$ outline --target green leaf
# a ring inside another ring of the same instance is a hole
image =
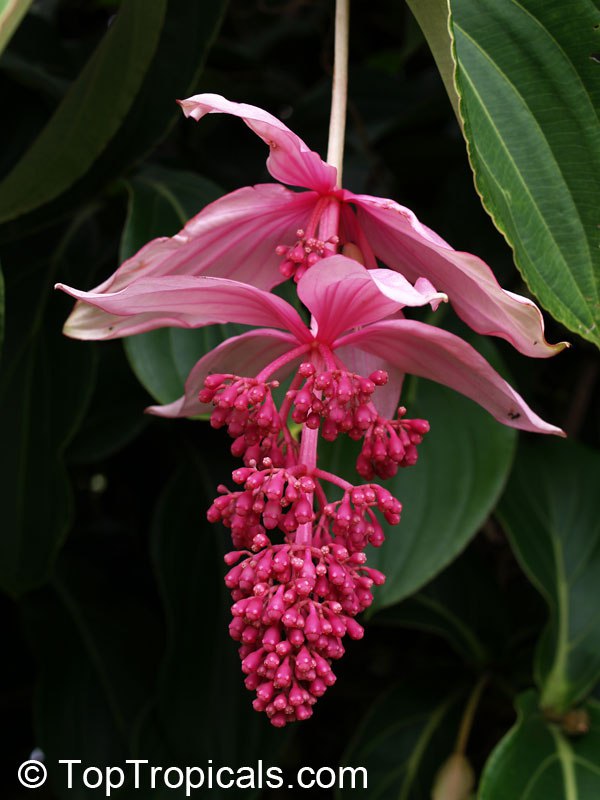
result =
[[[413,628],[436,634],[444,638],[466,662],[481,668],[489,662],[491,658],[498,659],[505,649],[510,638],[509,619],[506,613],[506,602],[491,571],[477,554],[468,550],[420,591],[403,601],[375,615],[372,624]]]
[[[369,564],[386,573],[386,583],[377,589],[373,609],[380,609],[394,604],[416,591],[454,559],[480,527],[494,506],[503,488],[512,460],[515,443],[515,431],[499,424],[486,412],[467,399],[437,384],[419,380],[415,404],[409,404],[409,417],[422,417],[430,420],[431,430],[420,447],[418,465],[400,471],[394,479],[385,482],[386,487],[403,503],[402,519],[398,527],[386,526],[386,541],[382,547],[369,553]],[[346,437],[339,437],[333,446],[324,451],[324,459],[318,462],[322,467],[356,482],[354,467],[356,448]]]
[[[567,736],[558,725],[546,721],[538,709],[536,693],[530,691],[520,696],[517,701],[518,720],[492,753],[485,767],[478,796],[479,800],[583,800],[592,800],[600,795],[600,703],[591,700],[584,709],[589,716],[589,732],[579,736]]]
[[[59,268],[64,274],[70,246],[82,254],[75,246],[81,221],[76,219],[42,280],[35,260],[27,267],[17,264],[6,270],[8,304],[7,331],[3,363],[0,375],[0,435],[4,457],[0,461],[0,501],[3,511],[3,534],[0,538],[0,586],[12,595],[17,595],[44,582],[69,528],[72,513],[70,488],[64,464],[64,451],[77,429],[89,402],[95,376],[95,350],[64,338],[60,331],[68,303],[53,294],[51,288]]]
[[[160,624],[143,594],[146,585],[138,577],[135,568],[116,572],[114,551],[107,557],[110,545],[105,534],[92,549],[88,537],[88,555],[62,557],[50,587],[27,598],[23,604],[26,631],[40,667],[34,707],[37,741],[45,754],[51,784],[57,797],[79,800],[89,797],[89,790],[81,782],[81,771],[88,765],[119,765],[125,768],[125,759],[136,756],[133,744],[136,721],[153,692],[157,665],[157,645],[162,644]],[[59,766],[58,761],[65,758],[81,760],[72,789],[67,788],[66,766]],[[122,556],[123,542],[120,534],[117,552]],[[125,795],[124,791],[110,794],[118,798]]]
[[[385,693],[376,701],[359,727],[341,759],[342,766],[365,767],[368,777],[368,790],[361,795],[369,800],[429,800],[435,774],[452,750],[459,725],[462,691],[448,693],[446,686],[441,686],[433,679],[429,682],[407,681]],[[338,789],[335,796],[339,798],[357,794],[355,790]],[[361,786],[359,774],[356,786]]]
[[[420,26],[432,52],[454,111],[459,121],[459,98],[454,81],[455,66],[452,53],[452,41],[449,28],[450,15],[449,0],[407,0],[407,4]]]
[[[178,232],[190,217],[198,213],[204,206],[218,197],[222,193],[214,183],[188,172],[154,167],[141,173],[129,184],[129,210],[121,241],[120,258],[125,260],[150,240],[159,236],[171,236]],[[184,383],[192,367],[200,357],[239,330],[234,325],[218,325],[195,330],[191,329],[165,328],[126,338],[124,346],[132,368],[142,384],[156,400],[163,404],[171,402],[183,394]]]
[[[191,217],[197,214],[206,205],[220,197],[223,193],[222,189],[211,181],[191,172],[152,165],[144,168],[130,181],[126,184],[129,197],[127,217],[121,238],[119,258],[124,262],[151,239],[161,236],[171,236],[177,233]]]
[[[5,286],[3,273],[0,267],[0,357],[1,359],[2,349],[4,343],[5,327],[5,318],[6,314],[5,305]]]
[[[222,20],[227,0],[203,3],[186,0],[163,0],[150,4],[140,0],[124,0],[115,19],[96,52],[68,93],[34,145],[0,186],[0,218],[11,219],[0,228],[0,235],[5,239],[15,238],[32,229],[39,228],[79,207],[153,148],[181,115],[175,99],[187,96],[195,90],[208,51]],[[17,169],[25,181],[24,187],[17,186]],[[3,188],[8,181],[15,184],[14,191]],[[70,150],[63,146],[70,136],[73,142]],[[30,157],[33,152],[39,162],[36,168]],[[22,205],[15,206],[15,197],[22,197]],[[16,210],[26,214],[15,219]],[[129,59],[136,59],[129,70]]]
[[[103,342],[97,349],[98,355],[98,371],[94,393],[87,413],[66,452],[66,458],[69,463],[86,464],[97,462],[112,455],[136,438],[151,420],[143,411],[148,404],[148,397],[132,374],[120,343]]]
[[[597,110],[600,104],[599,66],[593,57],[599,46],[600,12],[594,2],[571,4],[558,0],[525,0],[521,3],[495,0],[450,0],[457,66],[456,81],[461,98],[460,109],[476,184],[485,207],[513,249],[516,262],[527,283],[548,311],[568,328],[600,346],[599,318],[600,234],[597,211],[600,192],[600,127]]]
[[[540,687],[543,706],[561,712],[586,695],[600,678],[600,497],[598,493],[598,476],[600,472],[600,454],[573,443],[543,441],[521,448],[507,489],[499,507],[500,517],[506,529],[516,556],[528,576],[544,597],[550,607],[550,621],[539,644],[536,660],[536,680]]]
[[[126,0],[95,52],[31,148],[0,184],[0,223],[12,220],[54,199],[84,175],[114,135],[132,106],[157,47],[167,7],[167,0],[158,0],[150,4],[139,0]]]
[[[0,54],[3,52],[7,44],[19,25],[32,3],[32,0],[0,0]]]

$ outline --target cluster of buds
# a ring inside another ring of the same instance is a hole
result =
[[[232,567],[224,579],[235,601],[232,610],[233,619],[229,628],[232,638],[239,643],[246,688],[256,692],[255,710],[265,712],[274,726],[281,727],[294,720],[304,720],[312,716],[312,706],[336,680],[330,663],[344,655],[343,636],[361,639],[365,631],[353,617],[372,603],[371,587],[384,581],[382,574],[365,566],[366,558],[363,553],[350,554],[343,546],[334,544],[320,547],[284,544],[268,548],[257,554],[237,551],[227,555],[226,560]]]
[[[366,566],[365,547],[382,545],[385,535],[378,514],[391,526],[399,523],[402,505],[388,490],[374,483],[355,486],[316,467],[316,451],[306,464],[287,427],[287,414],[306,431],[319,431],[324,439],[333,440],[342,432],[364,443],[358,462],[360,475],[390,475],[416,460],[416,447],[429,427],[424,420],[405,420],[403,407],[394,421],[382,419],[372,401],[373,392],[388,381],[387,373],[379,369],[366,378],[340,366],[320,371],[312,362],[301,363],[295,380],[279,412],[270,393],[275,384],[229,374],[209,375],[198,399],[214,406],[210,421],[215,428],[225,427],[234,440],[232,452],[246,463],[231,474],[239,489],[233,492],[223,485],[207,513],[210,522],[220,522],[229,529],[235,550],[225,557],[230,568],[225,580],[233,600],[230,634],[237,641],[247,688],[255,692],[254,709],[265,713],[276,727],[312,716],[314,704],[336,680],[331,665],[344,654],[343,637],[362,638],[364,630],[354,618],[372,603],[372,586],[384,583],[383,574]],[[329,502],[322,482],[337,485],[342,491],[341,499]]]
[[[286,278],[293,278],[297,283],[308,269],[323,258],[336,253],[339,240],[337,235],[331,236],[325,241],[306,234],[302,228],[296,231],[297,240],[293,246],[279,245],[276,249],[276,254],[284,258],[279,267],[279,271]]]
[[[324,505],[318,519],[313,509],[312,496],[320,485],[314,475],[308,474],[305,466],[301,465],[290,468],[275,468],[265,459],[262,470],[254,466],[237,469],[232,474],[233,480],[244,489],[233,493],[225,486],[219,486],[220,495],[214,500],[207,513],[210,522],[220,522],[231,531],[234,546],[251,550],[255,552],[271,544],[267,531],[278,530],[290,538],[302,524],[317,522],[312,536],[322,544],[328,544],[332,541],[342,542],[351,552],[363,551],[367,544],[379,546],[384,542],[383,530],[372,509],[376,507],[390,525],[399,524],[402,504],[386,489],[376,484],[354,486],[347,490],[341,500]]]
[[[367,480],[371,480],[375,475],[383,479],[388,479],[396,475],[399,467],[413,466],[417,461],[418,456],[417,445],[421,443],[424,435],[430,430],[429,423],[423,419],[402,419],[406,413],[406,408],[400,407],[397,413],[397,420],[384,419],[378,415],[376,419],[364,433],[364,440],[361,452],[357,458],[356,467],[358,473]]]
[[[231,451],[234,456],[243,458],[245,463],[262,461],[266,457],[278,466],[284,463],[283,453],[279,442],[282,426],[279,414],[272,397],[271,390],[279,385],[277,381],[267,383],[251,378],[243,378],[230,374],[211,374],[205,380],[204,387],[199,394],[200,402],[215,405],[210,419],[212,427],[217,428],[227,426],[227,432],[234,440],[231,446]]]
[[[314,515],[311,496],[317,486],[314,479],[306,473],[306,468],[301,465],[288,469],[273,467],[269,459],[263,459],[263,469],[248,467],[235,470],[232,474],[233,480],[244,487],[242,491],[231,492],[224,486],[219,486],[220,496],[216,498],[206,514],[210,522],[220,521],[226,527],[230,529],[234,546],[255,551],[271,543],[265,531],[278,529],[286,534],[293,534],[300,525],[313,521]]]
[[[294,422],[316,429],[323,419],[321,434],[328,441],[334,441],[341,432],[345,433],[355,439],[359,439],[377,419],[377,412],[370,399],[377,386],[384,385],[388,379],[387,373],[382,370],[375,371],[367,378],[342,369],[317,372],[312,363],[302,363],[299,369],[299,374],[306,379],[302,387],[288,393],[292,400],[294,408],[291,415]]]
[[[385,385],[388,381],[388,373],[383,370],[376,370],[367,378],[343,369],[337,369],[318,372],[312,363],[305,362],[300,365],[298,374],[306,380],[300,388],[287,393],[293,405],[292,420],[315,430],[321,425],[321,436],[328,441],[334,441],[341,432],[356,440],[364,439],[362,449],[356,463],[357,472],[368,481],[376,476],[385,479],[393,477],[399,468],[414,465],[418,457],[417,446],[429,430],[429,423],[422,419],[404,419],[406,408],[399,407],[396,420],[389,420],[380,416],[371,399],[377,387]]]
[[[372,509],[376,507],[390,525],[398,525],[403,505],[387,490],[375,483],[353,487],[344,493],[342,500],[327,504],[324,508],[321,522],[326,521],[327,530],[323,524],[317,526],[316,535],[319,541],[324,541],[323,537],[333,536],[337,542],[342,542],[350,552],[362,552],[369,543],[375,547],[382,546],[384,539],[383,529]]]

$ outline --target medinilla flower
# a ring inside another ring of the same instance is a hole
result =
[[[487,264],[472,254],[457,251],[418,220],[412,212],[391,200],[354,193],[337,186],[337,172],[279,120],[258,107],[231,102],[215,94],[201,94],[180,102],[185,114],[199,121],[207,113],[226,113],[239,117],[270,146],[267,166],[273,178],[287,185],[307,189],[300,192],[272,183],[239,189],[210,204],[188,222],[175,237],[154,239],[119,267],[113,275],[90,293],[78,292],[79,301],[67,322],[64,332],[77,339],[103,339],[147,329],[138,316],[135,331],[118,315],[96,301],[100,294],[113,295],[141,279],[205,276],[232,279],[267,291],[290,276],[298,280],[319,261],[342,252],[362,263],[368,269],[376,269],[379,261],[414,282],[424,278],[447,296],[459,316],[478,333],[499,336],[509,341],[521,352],[532,357],[549,357],[563,348],[564,343],[549,346],[544,337],[542,316],[531,300],[501,289]]]
[[[185,395],[174,403],[149,409],[161,416],[193,416],[210,410],[213,427],[225,427],[233,440],[232,454],[243,459],[244,467],[233,471],[234,491],[223,485],[207,513],[210,522],[220,522],[230,530],[234,549],[225,559],[230,568],[225,579],[233,600],[230,634],[237,643],[246,687],[256,695],[252,706],[278,728],[311,717],[314,704],[336,680],[332,665],[344,654],[344,638],[360,639],[365,631],[354,618],[371,604],[373,587],[384,583],[385,575],[367,566],[366,546],[380,546],[385,538],[379,515],[393,526],[400,521],[401,502],[372,478],[387,478],[417,461],[417,447],[430,427],[425,420],[405,418],[406,409],[397,406],[405,372],[442,382],[478,402],[506,425],[540,433],[562,433],[539,418],[478,352],[457,336],[430,325],[403,318],[402,308],[430,304],[434,307],[448,298],[423,277],[412,284],[401,274],[382,268],[370,270],[340,254],[313,263],[298,280],[297,295],[312,316],[309,327],[294,307],[276,295],[246,283],[225,278],[189,275],[140,278],[116,291],[85,292],[60,287],[112,320],[101,338],[112,338],[164,326],[197,327],[213,323],[234,322],[261,327],[227,340],[199,360],[186,380]],[[342,434],[362,442],[355,469],[367,483],[355,484],[322,469],[317,458],[319,437],[331,440]],[[291,383],[279,408],[271,391],[291,375]],[[291,422],[303,425],[299,441],[293,434]],[[328,499],[331,486],[341,493],[340,499]]]

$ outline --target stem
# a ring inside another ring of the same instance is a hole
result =
[[[334,56],[332,95],[327,162],[337,168],[337,184],[341,187],[345,133],[348,75],[349,4],[349,0],[336,0]],[[311,429],[303,425],[298,461],[310,470],[316,468],[319,428]],[[326,240],[332,235],[337,233],[339,225],[339,203],[327,203],[324,213],[325,220],[321,220],[319,234]],[[306,523],[298,527],[295,539],[296,544],[310,544],[312,540],[312,523]],[[310,498],[311,504],[313,500],[312,494]]]
[[[337,184],[341,187],[346,118],[348,75],[349,7],[349,0],[336,0],[334,55],[334,63],[331,110],[327,158],[327,162],[337,168]]]
[[[461,720],[454,751],[459,754],[464,755],[476,712],[482,692],[489,678],[488,674],[484,674],[479,680],[473,689],[468,700]]]
[[[304,424],[302,431],[298,463],[305,465],[310,473],[316,465],[317,459],[317,452],[319,432],[319,428],[313,429],[309,428]],[[295,544],[302,545],[311,545],[312,541],[312,522],[307,522],[299,526],[296,532],[295,540]],[[313,502],[314,492],[307,496],[312,507]]]
[[[319,428],[313,429],[303,425],[298,463],[305,465],[310,473],[315,468],[317,459],[317,451],[319,432]]]
[[[260,371],[256,377],[256,380],[260,382],[264,382],[278,370],[290,362],[307,352],[311,349],[311,344],[304,344],[288,351],[270,363]]]
[[[319,468],[312,471],[314,476],[333,484],[341,488],[345,491],[349,491],[355,487],[347,481],[332,473]]]

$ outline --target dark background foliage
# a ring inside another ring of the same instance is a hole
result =
[[[319,702],[313,719],[281,734],[251,710],[233,643],[227,639],[228,601],[222,583],[225,534],[207,525],[203,510],[232,467],[225,435],[200,422],[159,420],[142,415],[151,398],[132,373],[121,342],[97,344],[66,341],[59,332],[72,302],[51,290],[55,280],[90,289],[119,264],[119,248],[179,229],[181,208],[190,215],[217,193],[268,179],[264,145],[237,121],[214,116],[197,124],[181,119],[173,100],[200,91],[211,91],[271,110],[321,154],[326,150],[332,49],[332,4],[327,0],[191,3],[168,0],[136,94],[119,111],[110,100],[122,90],[117,72],[101,97],[104,117],[89,124],[114,128],[56,196],[45,199],[47,158],[32,177],[41,191],[28,210],[0,225],[1,256],[6,286],[6,330],[0,378],[3,530],[1,550],[3,651],[0,702],[4,739],[0,792],[8,800],[29,796],[16,782],[16,767],[38,747],[51,765],[59,758],[82,758],[87,764],[120,764],[132,756],[169,764],[254,765],[259,758],[292,771],[301,765],[369,764],[371,785],[384,785],[395,769],[403,769],[404,798],[428,798],[433,774],[452,751],[467,698],[479,680],[485,683],[467,752],[477,772],[515,719],[514,697],[550,674],[552,657],[536,644],[549,616],[541,594],[552,597],[519,526],[536,530],[535,496],[550,505],[565,484],[556,470],[568,463],[572,498],[583,488],[578,470],[589,454],[522,437],[508,493],[494,512],[514,456],[514,439],[467,406],[412,383],[406,396],[433,414],[432,471],[397,487],[405,506],[419,502],[423,518],[407,521],[407,534],[442,553],[430,567],[398,558],[392,538],[381,565],[396,576],[369,620],[365,640],[351,644],[337,669],[338,684]],[[422,34],[403,2],[353,3],[349,113],[345,180],[349,189],[395,198],[458,248],[476,252],[490,263],[506,289],[525,292],[508,247],[479,204],[459,127]],[[0,90],[5,122],[0,128],[0,171],[6,176],[32,144],[118,15],[136,4],[106,0],[38,0],[0,61]],[[538,412],[590,447],[599,447],[598,362],[594,348],[547,319],[548,340],[571,339],[575,347],[555,360],[529,362],[500,341],[492,354]],[[91,790],[66,792],[62,775],[51,768],[51,780],[37,798],[94,797]],[[455,492],[472,492],[474,508],[468,520],[449,521]],[[590,693],[597,673],[591,668],[592,681],[578,680],[561,713]],[[575,501],[574,519],[594,525],[595,510]],[[442,324],[465,333],[449,310]],[[588,567],[598,569],[598,547],[589,551]],[[129,352],[139,375],[141,355],[135,348]],[[426,723],[434,720],[434,736],[422,738]],[[67,176],[69,158],[55,167]],[[439,493],[446,477],[451,491]]]

